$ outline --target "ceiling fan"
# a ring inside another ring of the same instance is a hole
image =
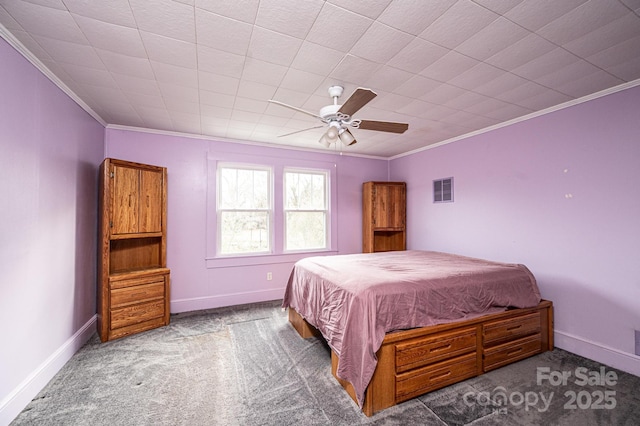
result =
[[[345,146],[354,145],[357,141],[349,129],[350,128],[397,133],[404,133],[408,128],[408,123],[402,123],[357,119],[351,117],[355,113],[378,95],[371,90],[364,88],[357,88],[343,104],[338,104],[338,98],[343,94],[343,86],[331,86],[328,90],[330,96],[333,100],[333,104],[322,107],[317,115],[313,113],[275,100],[268,101],[317,118],[324,124],[281,135],[279,137],[287,136],[309,130],[329,126],[318,142],[328,147],[339,139]]]

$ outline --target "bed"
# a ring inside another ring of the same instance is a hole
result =
[[[368,417],[380,410],[417,396],[553,348],[551,302],[542,300],[534,277],[525,265],[501,263],[440,252],[411,250],[376,253],[308,257],[294,264],[285,292],[282,306],[289,309],[289,320],[302,337],[323,336],[332,351],[332,373]]]

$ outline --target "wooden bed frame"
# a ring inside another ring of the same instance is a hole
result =
[[[553,350],[553,307],[550,301],[543,300],[536,308],[512,309],[482,316],[474,319],[445,324],[387,333],[377,354],[378,362],[373,377],[366,390],[363,411],[368,417],[381,410],[429,392],[461,381],[539,353]],[[305,320],[293,309],[289,307],[289,320],[302,338],[322,337],[319,331]],[[336,376],[338,358],[332,350],[332,374],[356,402],[354,389],[350,383]]]

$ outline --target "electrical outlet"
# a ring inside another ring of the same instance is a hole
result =
[[[640,356],[640,330],[635,330],[635,354],[639,356]]]
[[[267,280],[270,280],[268,281],[272,280],[272,272],[267,272]]]

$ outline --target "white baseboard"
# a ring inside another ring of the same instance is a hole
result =
[[[235,293],[222,295],[185,299],[171,300],[171,312],[175,313],[195,311],[214,308],[266,301],[282,299],[285,291],[284,287],[249,292]]]
[[[93,317],[40,365],[16,388],[6,397],[0,403],[0,426],[9,425],[15,418],[47,384],[66,363],[89,339],[96,331],[97,314]]]
[[[633,354],[624,352],[565,332],[555,330],[554,335],[555,346],[562,349],[593,360],[609,366],[640,377],[640,356]]]

